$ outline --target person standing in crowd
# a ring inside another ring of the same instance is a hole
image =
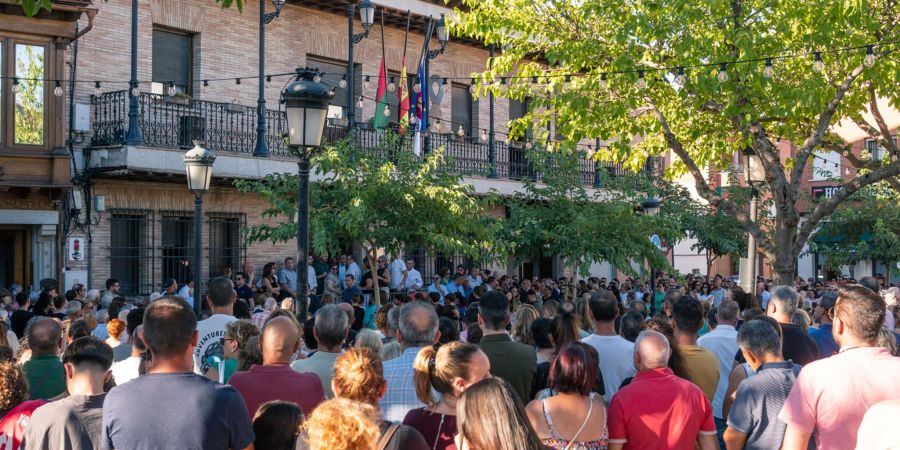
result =
[[[513,387],[503,378],[487,378],[469,387],[460,397],[457,408],[457,426],[456,447],[460,450],[545,450],[545,447],[528,420],[521,401]]]
[[[193,299],[194,282],[193,278],[188,278],[181,288],[178,290],[177,295],[178,295],[185,299],[189,298]]]
[[[332,381],[332,389],[336,397],[343,398],[363,403],[375,407],[386,392],[387,386],[383,373],[383,363],[376,353],[366,348],[351,348],[338,357],[335,366],[335,375]],[[378,450],[426,450],[430,449],[422,435],[415,428],[386,420],[382,420],[379,425],[381,437],[379,442],[385,442]]]
[[[293,370],[303,373],[309,372],[317,375],[322,386],[325,398],[329,399],[335,397],[331,387],[331,381],[334,376],[335,361],[341,353],[343,344],[349,330],[349,319],[346,313],[337,305],[325,305],[316,313],[313,334],[318,344],[317,351],[305,359],[295,361],[290,365]]]
[[[186,301],[177,297],[167,297],[156,301],[146,309],[142,337],[151,354],[152,364],[148,373],[125,384],[114,388],[107,394],[103,407],[102,449],[135,449],[202,448],[206,450],[252,449],[254,435],[248,411],[239,393],[231,386],[219,384],[192,372],[194,363],[193,352],[198,340],[197,323],[194,313]]]
[[[715,288],[710,292],[710,297],[711,306],[718,307],[723,300],[726,299],[728,292],[723,285],[723,279],[717,274],[714,280],[714,284]]]
[[[402,421],[409,411],[423,406],[416,393],[416,386],[414,378],[414,368],[416,358],[421,348],[433,345],[438,342],[440,335],[438,330],[439,320],[433,307],[423,302],[413,301],[402,306],[400,310],[399,327],[397,338],[402,350],[401,356],[386,362],[384,366],[384,371],[387,382],[387,390],[385,396],[379,403],[384,419],[392,421]]]
[[[276,270],[276,262],[270,262],[264,265],[263,272],[257,286],[258,290],[268,294],[280,300],[289,297],[284,294],[278,280]]]
[[[432,283],[428,286],[426,290],[428,294],[434,293],[438,294],[440,300],[443,300],[447,293],[447,289],[445,285],[441,283],[440,275],[434,274],[431,279],[432,279]]]
[[[277,273],[277,282],[281,289],[280,293],[282,298],[295,298],[297,291],[297,279],[298,275],[295,269],[295,263],[294,258],[290,257],[284,258],[284,265]]]
[[[33,400],[38,399],[50,399],[66,392],[65,370],[59,356],[63,343],[62,329],[57,320],[49,318],[39,318],[30,323],[26,333],[31,352],[31,358],[22,366],[27,378],[30,389],[29,398]]]
[[[726,299],[720,305],[716,312],[716,319],[717,325],[715,329],[701,337],[697,341],[697,345],[712,352],[717,358],[719,365],[719,378],[712,403],[714,420],[716,424],[720,447],[725,447],[722,437],[726,427],[725,416],[722,411],[722,407],[729,382],[729,377],[734,364],[734,356],[739,349],[737,341],[737,331],[735,327],[739,313],[739,305],[734,301]]]
[[[857,444],[857,433],[867,409],[880,401],[900,398],[900,360],[892,356],[887,349],[875,345],[884,322],[885,304],[882,298],[869,289],[859,285],[848,285],[841,289],[831,313],[834,337],[841,349],[839,354],[805,365],[790,392],[778,418],[787,424],[782,450],[805,450],[814,430],[816,446],[820,449],[851,449]],[[779,287],[773,294],[770,306],[778,295]]]
[[[107,307],[113,299],[119,296],[120,289],[121,287],[120,283],[117,279],[111,278],[105,281],[106,290],[104,294],[101,299],[101,304],[103,307]]]
[[[786,424],[777,418],[800,370],[799,366],[790,361],[784,361],[781,354],[781,341],[773,325],[763,320],[753,320],[743,324],[737,338],[740,349],[755,375],[740,384],[729,412],[724,439],[727,449],[735,449],[760,450],[781,448]]]
[[[551,366],[548,387],[557,395],[532,401],[526,408],[526,413],[537,434],[546,446],[556,450],[564,450],[572,447],[587,450],[605,450],[607,445],[606,410],[603,400],[593,392],[592,388],[596,382],[599,371],[597,359],[592,355],[593,347],[580,342],[573,342],[563,347],[558,353]]]
[[[409,291],[415,291],[421,289],[424,285],[424,281],[421,274],[415,267],[415,261],[412,259],[407,259],[405,263],[407,274],[405,283],[404,288]]]
[[[261,405],[256,412],[253,419],[253,428],[255,436],[254,449],[290,450],[294,450],[302,421],[303,415],[297,404],[285,401],[271,401]]]
[[[536,357],[534,348],[528,345],[513,341],[507,332],[506,327],[509,322],[509,301],[505,295],[496,291],[486,292],[478,301],[478,325],[484,333],[479,345],[490,361],[492,375],[505,379],[513,388],[521,402],[529,398],[536,365]]]
[[[689,380],[701,388],[709,401],[713,402],[719,381],[719,361],[714,353],[697,345],[699,331],[703,322],[703,308],[699,301],[686,295],[678,299],[672,307],[672,323],[678,348],[685,360],[685,366]]]
[[[333,264],[324,279],[324,295],[331,295],[333,299],[340,298],[343,289],[342,286],[342,281],[339,275],[339,267]]]
[[[636,340],[633,361],[638,371],[631,383],[620,390],[613,398],[608,411],[609,450],[636,449],[657,449],[690,450],[695,448],[695,443],[703,450],[718,449],[711,405],[702,391],[693,383],[676,377],[667,366],[671,349],[666,336],[654,331],[642,331]]]
[[[432,347],[424,347],[419,351],[414,364],[414,380],[417,399],[427,406],[409,411],[403,421],[403,425],[408,425],[420,432],[433,449],[456,450],[454,439],[456,432],[456,408],[459,397],[467,387],[485,378],[490,377],[490,362],[487,357],[476,345],[451,341],[436,350]],[[439,398],[433,397],[433,392],[438,394]]]
[[[141,337],[142,331],[142,326],[138,326],[133,333],[132,353],[129,357],[121,361],[114,362],[111,369],[116,385],[121,385],[139,376],[139,370],[142,354],[147,350]],[[143,308],[139,311],[143,312]]]
[[[20,340],[24,335],[25,329],[29,321],[35,314],[29,310],[31,303],[28,292],[23,291],[16,294],[15,299],[19,309],[13,312],[10,318],[10,328]]]
[[[20,448],[20,444],[31,417],[36,410],[48,402],[40,399],[29,400],[29,389],[26,376],[20,366],[10,361],[0,362],[0,418],[0,444],[6,444],[2,448],[6,450],[15,450]]]
[[[160,292],[160,296],[170,296],[177,295],[178,287],[178,281],[174,278],[167,278],[163,280],[162,287],[163,288]]]
[[[785,360],[791,360],[803,367],[819,358],[819,351],[815,342],[805,330],[793,324],[791,319],[800,301],[800,296],[794,288],[787,286],[780,286],[775,288],[771,294],[768,306],[766,310],[766,315],[772,317],[780,323],[783,334],[783,356]]]
[[[324,391],[321,381],[314,373],[299,373],[290,367],[291,357],[299,348],[300,331],[296,323],[287,317],[276,317],[266,323],[260,336],[260,345],[262,350],[263,364],[252,366],[249,371],[234,374],[228,381],[241,395],[249,411],[256,412],[260,405],[273,400],[282,400],[296,403],[304,414],[309,414],[320,403],[324,400]]]
[[[645,319],[644,315],[642,313],[635,311],[630,311],[621,317],[620,330],[620,335],[626,340],[630,342],[634,342],[641,330],[641,327]]]
[[[837,297],[837,293],[833,292],[823,292],[822,296],[813,312],[813,320],[819,324],[818,328],[809,328],[809,334],[816,343],[819,353],[819,358],[826,358],[838,353],[839,347],[833,336],[833,324],[831,318],[832,311],[836,302]]]
[[[344,287],[342,293],[342,298],[343,302],[348,304],[352,302],[353,297],[356,295],[362,297],[363,293],[357,282],[358,279],[353,274],[349,273],[344,277]]]
[[[224,357],[224,350],[220,340],[225,337],[226,325],[237,320],[233,315],[233,307],[236,297],[232,281],[223,277],[216,277],[208,282],[208,304],[212,313],[210,317],[197,323],[198,341],[194,350],[194,372],[205,376],[210,367],[214,365]]]
[[[216,364],[212,364],[206,374],[208,379],[222,383],[228,383],[231,376],[238,371],[239,362],[238,360],[241,350],[245,348],[250,339],[259,336],[260,332],[259,328],[248,320],[244,319],[240,319],[229,323],[226,326],[225,336],[220,340],[223,350],[223,358]],[[248,366],[245,370],[249,370]]]
[[[323,403],[310,414],[302,425],[303,433],[301,437],[303,448],[310,450],[371,450],[376,448],[380,434],[378,414],[375,408],[369,405],[344,398],[337,398]]]
[[[242,300],[246,302],[248,306],[254,307],[254,292],[252,288],[248,283],[249,278],[247,274],[243,272],[237,272],[234,277],[234,289],[238,300]]]
[[[105,395],[104,386],[111,378],[110,368],[113,362],[112,349],[102,341],[93,337],[82,337],[74,341],[67,347],[62,359],[65,367],[67,389],[69,396],[64,399],[52,402],[36,410],[32,415],[22,441],[22,447],[29,449],[51,450],[61,448],[74,449],[89,448],[98,449],[101,445],[103,405]]]
[[[115,347],[113,349],[114,362],[122,361],[131,356],[135,338],[134,334],[136,329],[143,321],[144,308],[137,308],[129,311],[125,318],[126,325],[125,328],[128,336],[126,341]]]
[[[592,294],[588,305],[591,322],[594,333],[580,341],[595,348],[600,356],[599,366],[604,382],[604,398],[608,403],[618,390],[624,380],[634,375],[635,367],[631,361],[634,350],[634,344],[619,336],[615,328],[615,321],[618,316],[618,301],[610,291],[600,290]]]
[[[390,270],[391,290],[400,290],[405,289],[409,278],[409,271],[407,266],[401,258],[398,257],[394,258],[389,267]]]
[[[345,275],[349,274],[353,276],[354,283],[358,284],[362,278],[362,271],[359,265],[352,254],[348,254],[346,257],[346,262]],[[352,285],[345,284],[347,281],[345,277],[342,277],[345,283],[343,287],[346,289],[350,288]]]

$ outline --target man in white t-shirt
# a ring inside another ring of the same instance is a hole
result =
[[[132,352],[129,357],[121,361],[116,362],[112,365],[111,369],[113,377],[117,385],[121,385],[138,377],[141,358],[141,354],[146,350],[142,337],[142,331],[143,325],[139,325],[135,330],[132,345]]]
[[[424,282],[422,278],[421,274],[415,267],[415,261],[411,259],[408,259],[405,266],[408,272],[405,284],[405,288],[408,290],[418,290],[424,286]]]
[[[198,340],[193,352],[194,366],[195,373],[205,375],[209,368],[224,357],[224,349],[222,343],[226,333],[225,329],[227,324],[237,320],[233,315],[233,306],[236,299],[236,295],[231,280],[224,277],[218,277],[211,280],[208,285],[208,303],[212,313],[208,319],[197,322]]]
[[[600,290],[593,293],[589,302],[590,318],[594,333],[580,341],[593,346],[598,352],[600,359],[599,364],[604,382],[605,393],[604,398],[608,403],[618,390],[624,380],[634,376],[636,371],[634,364],[634,344],[618,335],[615,330],[615,320],[618,315],[618,301],[612,292],[605,290]]]
[[[396,258],[390,263],[391,281],[391,289],[397,290],[405,288],[408,278],[409,272],[408,274],[407,266],[400,258]]]

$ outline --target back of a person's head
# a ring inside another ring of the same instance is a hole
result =
[[[782,355],[782,342],[776,329],[770,322],[763,320],[752,320],[743,324],[738,333],[737,342],[740,348],[747,351],[751,351],[755,355],[760,358],[766,355]]]
[[[666,304],[673,305],[684,293],[683,289],[677,288],[669,288],[666,292],[663,298],[663,303]]]
[[[65,315],[71,318],[76,315],[80,314],[84,306],[81,300],[73,299],[68,301],[66,305],[65,311]]]
[[[107,279],[105,283],[106,289],[109,290],[114,284],[119,283],[117,279],[109,278],[111,279]]]
[[[504,329],[509,318],[509,301],[505,294],[495,290],[491,290],[479,298],[478,307],[478,313],[481,317],[486,328],[493,330],[500,330]]]
[[[652,369],[667,367],[672,350],[669,339],[663,334],[659,332],[651,330],[644,330],[638,336],[635,342],[634,352],[640,356],[641,369]]]
[[[303,420],[303,415],[298,404],[291,402],[275,400],[261,404],[255,413],[252,424],[255,436],[254,447],[258,449],[291,450],[295,449],[295,441],[300,430],[300,426]]]
[[[401,338],[402,344],[408,347],[419,347],[433,344],[438,331],[439,323],[437,315],[432,306],[426,303],[416,301],[412,301],[402,306],[400,311],[399,326],[399,333]]]
[[[773,289],[770,296],[769,303],[774,302],[777,307],[779,312],[790,318],[798,306],[800,299],[800,295],[793,287],[787,286],[778,286]]]
[[[225,332],[226,336],[234,340],[237,344],[237,348],[241,348],[253,337],[261,335],[260,329],[250,321],[245,319],[233,321],[227,324]]]
[[[874,293],[879,294],[881,290],[881,286],[880,282],[877,277],[870,276],[866,276],[858,279],[858,284],[867,288],[873,291]]]
[[[99,375],[104,373],[109,370],[113,362],[113,353],[112,349],[109,345],[97,338],[92,336],[87,336],[76,339],[67,346],[62,358],[63,363],[74,365],[77,370],[87,370],[92,371]]]
[[[337,305],[325,305],[316,312],[314,327],[317,341],[319,347],[334,347],[340,345],[346,337],[349,326],[349,321],[345,312]]]
[[[28,303],[30,301],[30,297],[28,292],[24,290],[16,294],[15,301],[16,299],[16,304],[20,307],[25,307]]]
[[[29,387],[26,375],[21,367],[13,361],[0,362],[0,415],[6,415],[7,412],[29,398]]]
[[[123,297],[115,297],[110,303],[108,307],[109,313],[109,318],[117,318],[121,310],[126,304],[126,299]]]
[[[302,427],[305,432],[306,445],[308,450],[371,450],[375,448],[381,433],[379,427],[380,422],[376,408],[367,404],[343,398],[337,398],[320,403],[307,417]]]
[[[498,377],[483,379],[470,386],[464,391],[457,404],[457,429],[461,439],[472,449],[511,450],[536,450],[545,448],[526,417],[521,400],[508,382]]]
[[[397,341],[393,341],[386,344],[384,344],[379,354],[380,357],[383,362],[398,358],[402,353],[402,348]]]
[[[447,317],[441,317],[439,320],[439,331],[440,333],[437,345],[443,345],[450,342],[459,340],[460,336],[459,324],[454,320]]]
[[[67,337],[69,341],[72,341],[82,337],[91,336],[93,331],[88,323],[85,319],[79,319],[70,323],[67,332]]]
[[[743,310],[750,306],[750,296],[741,286],[735,286],[730,289],[730,300],[736,302],[738,306],[739,310]]]
[[[335,372],[333,380],[337,388],[338,396],[344,398],[368,404],[373,406],[377,406],[380,394],[386,383],[383,373],[382,361],[378,355],[369,348],[356,347],[347,350],[337,358],[334,368]]]
[[[207,286],[208,292],[208,297],[211,304],[215,307],[226,307],[232,305],[235,297],[235,293],[233,284],[230,279],[223,277],[216,277],[209,281]]]
[[[178,296],[172,296],[159,299],[153,303],[145,310],[143,325],[143,338],[154,359],[174,357],[184,353],[191,344],[197,324],[197,320],[190,306],[185,300]]]
[[[143,323],[144,317],[145,308],[136,308],[129,311],[126,317],[126,329],[129,336],[134,336],[134,330]]]
[[[550,326],[550,335],[553,339],[557,353],[564,345],[579,340],[579,330],[577,322],[573,312],[561,310],[551,321]]]
[[[859,285],[847,285],[840,290],[834,313],[835,320],[840,320],[853,336],[865,342],[873,343],[877,340],[879,332],[885,321],[886,305],[883,299],[869,288]]]
[[[45,355],[58,353],[60,340],[62,336],[62,328],[56,320],[44,317],[39,317],[34,319],[28,326],[27,335],[28,342],[33,354]]]
[[[621,319],[621,323],[620,328],[622,337],[631,342],[634,342],[641,330],[641,326],[644,321],[644,317],[641,313],[634,311],[628,311]]]
[[[586,344],[576,341],[567,344],[561,348],[551,364],[549,372],[548,387],[559,393],[574,394],[585,396],[589,395],[596,382],[599,365],[597,358],[592,355],[588,348],[593,348]]]
[[[469,381],[471,372],[473,359],[480,354],[483,354],[477,345],[455,341],[444,345],[436,350],[431,346],[423,347],[416,356],[413,367],[414,372],[413,376],[417,398],[423,403],[429,406],[434,406],[440,400],[432,396],[432,390],[442,395],[454,395],[453,381],[458,378]]]
[[[699,331],[703,324],[704,313],[701,303],[696,299],[690,296],[681,296],[674,304],[672,308],[672,316],[675,328],[683,332],[690,333],[695,333]]]
[[[531,333],[535,346],[539,349],[548,349],[554,347],[550,337],[550,320],[545,318],[538,318],[531,323]]]
[[[263,365],[263,358],[261,349],[259,335],[250,337],[243,346],[238,348],[237,357],[237,361],[238,363],[236,371],[241,372],[248,371],[254,365]]]
[[[126,325],[122,321],[117,318],[108,321],[106,325],[107,331],[110,336],[116,339],[120,338],[126,329]]]
[[[725,299],[721,302],[716,311],[716,318],[717,322],[732,322],[737,320],[740,310],[739,304],[734,301]]]
[[[619,316],[618,301],[612,291],[601,289],[592,294],[588,305],[592,319],[599,322],[607,322],[615,320]]]

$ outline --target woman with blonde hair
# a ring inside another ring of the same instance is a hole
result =
[[[331,384],[332,389],[336,397],[349,399],[377,407],[379,400],[385,395],[387,384],[383,374],[383,366],[381,361],[373,351],[367,348],[351,348],[337,358],[335,365],[335,374]],[[429,448],[421,434],[411,427],[386,421],[380,421],[379,428],[384,444],[380,449],[401,450],[428,450]]]
[[[456,444],[457,450],[545,450],[545,447],[528,420],[521,402],[509,383],[501,378],[488,378],[470,386],[459,399]]]
[[[433,450],[455,450],[457,398],[471,385],[490,376],[490,362],[485,353],[476,345],[458,342],[450,342],[436,350],[432,347],[425,347],[420,350],[414,362],[414,381],[417,398],[427,406],[409,411],[402,422],[419,431]],[[438,394],[440,398],[434,398],[433,391]]]
[[[378,417],[375,407],[370,405],[343,398],[336,398],[322,403],[314,409],[302,426],[303,434],[303,440],[308,450],[375,450],[379,438]]]
[[[511,337],[515,341],[531,346],[535,345],[531,329],[531,324],[541,316],[534,306],[528,304],[519,306],[515,313],[515,321],[512,327]]]
[[[214,365],[211,365],[206,375],[208,379],[223,383],[227,383],[230,378],[238,369],[238,355],[240,351],[248,342],[251,338],[259,336],[260,332],[259,328],[248,320],[237,320],[226,325],[225,336],[220,340],[224,351],[223,358]]]

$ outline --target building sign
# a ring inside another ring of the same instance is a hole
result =
[[[69,238],[68,246],[69,252],[69,261],[80,261],[84,259],[84,255],[82,247],[83,243],[83,238]]]
[[[813,198],[818,199],[824,198],[829,199],[842,190],[846,187],[843,185],[837,185],[835,186],[819,186],[811,187],[811,194]]]

